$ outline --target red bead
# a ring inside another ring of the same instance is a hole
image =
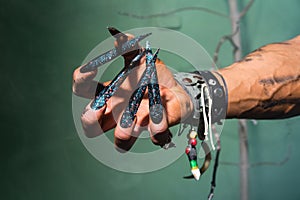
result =
[[[188,146],[185,150],[185,153],[188,154],[189,154],[191,148],[189,147]]]
[[[196,139],[192,139],[191,138],[190,143],[192,146],[196,146],[197,144],[197,140]]]

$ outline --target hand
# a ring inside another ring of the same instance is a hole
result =
[[[139,66],[132,70],[132,71],[115,94],[110,99],[104,107],[96,111],[91,109],[90,104],[86,106],[81,118],[83,129],[87,137],[95,137],[111,129],[115,128],[114,134],[116,147],[120,150],[128,151],[132,146],[141,132],[147,129],[150,133],[151,139],[154,144],[163,145],[169,137],[170,132],[168,127],[177,124],[183,119],[187,118],[191,114],[193,109],[191,100],[187,93],[182,88],[174,79],[172,74],[163,62],[159,60],[156,61],[156,65],[162,103],[164,108],[163,119],[158,125],[152,122],[149,116],[149,108],[147,90],[142,101],[132,126],[128,128],[122,128],[120,125],[120,120],[125,108],[127,107],[129,98],[136,88],[136,86],[145,68],[145,58],[142,58]],[[73,78],[73,91],[76,95],[88,98],[93,98],[96,90],[97,82],[92,79],[96,76],[97,71],[85,73],[80,73],[80,67],[74,71]],[[130,62],[136,52],[132,52],[123,56],[126,64]],[[115,42],[115,47],[123,41],[119,40]],[[99,85],[103,87],[109,84],[109,82],[107,82]],[[131,39],[133,36],[128,35],[128,39]]]

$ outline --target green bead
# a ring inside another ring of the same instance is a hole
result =
[[[198,167],[197,162],[196,160],[191,160],[190,162],[191,168]]]

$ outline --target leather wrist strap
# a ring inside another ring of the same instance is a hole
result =
[[[212,100],[212,123],[221,123],[221,120],[226,118],[227,106],[228,101],[226,84],[222,76],[216,72],[213,73],[209,71],[198,71],[190,73],[181,72],[174,74],[174,77],[177,81],[190,96],[194,106],[194,110],[193,117],[195,119],[199,119],[202,109],[206,105],[202,105],[200,100],[201,92],[201,88],[204,83],[208,87],[209,95]]]
[[[198,72],[193,72],[200,75],[205,81],[209,89],[209,92],[212,99],[212,122],[214,123],[218,123],[222,122],[220,120],[227,118],[226,117],[228,101],[227,89],[225,80],[223,78],[220,74],[216,72],[206,71],[196,71]]]

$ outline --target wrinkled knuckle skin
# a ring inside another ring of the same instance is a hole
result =
[[[89,138],[93,138],[98,136],[104,132],[99,130],[94,127],[90,127],[86,126],[88,127],[83,126],[83,130],[86,137]]]
[[[118,140],[127,141],[131,139],[131,134],[123,132],[124,131],[119,131],[115,134],[115,138]]]
[[[86,137],[91,138],[95,137],[103,133],[103,130],[101,128],[99,123],[97,119],[92,119],[88,118],[84,113],[81,116],[81,121],[83,130]]]
[[[85,97],[86,92],[83,88],[76,84],[73,84],[72,89],[73,94],[80,97]]]

